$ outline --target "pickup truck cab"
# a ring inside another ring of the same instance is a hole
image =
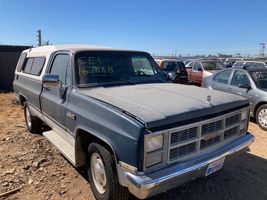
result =
[[[167,83],[164,76],[151,56],[147,52],[115,49],[95,46],[79,45],[51,45],[25,50],[21,55],[15,72],[14,89],[17,98],[24,107],[26,125],[30,132],[37,133],[44,122],[52,129],[42,133],[75,167],[85,166],[89,182],[96,199],[128,199],[129,192],[137,197],[143,199],[171,189],[198,177],[207,176],[223,167],[224,163],[231,157],[245,150],[254,141],[254,136],[248,132],[249,104],[245,98],[234,95],[186,85]]]

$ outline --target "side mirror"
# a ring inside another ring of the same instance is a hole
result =
[[[249,84],[245,83],[243,84],[239,84],[238,87],[241,88],[246,89],[250,89],[251,87]]]
[[[198,68],[197,71],[202,71],[202,68]]]
[[[56,86],[59,84],[59,76],[54,74],[45,74],[43,77],[43,84],[45,87],[49,87]]]

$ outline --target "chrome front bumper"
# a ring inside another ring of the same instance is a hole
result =
[[[235,141],[228,144],[220,148],[216,149],[205,155],[190,161],[186,162],[175,163],[165,168],[148,173],[140,175],[136,175],[129,172],[126,173],[126,178],[127,186],[130,192],[140,199],[144,199],[151,196],[161,193],[176,187],[184,183],[199,177],[205,176],[206,170],[209,164],[215,161],[224,157],[227,159],[235,154],[244,150],[254,141],[254,136],[248,132],[248,133]]]

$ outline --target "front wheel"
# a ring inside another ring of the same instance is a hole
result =
[[[24,104],[24,115],[27,128],[31,133],[39,133],[41,132],[41,128],[42,124],[41,120],[31,114],[28,103],[26,101]]]
[[[129,192],[127,188],[121,186],[119,183],[114,159],[110,152],[104,147],[96,143],[90,143],[88,150],[88,156],[87,173],[90,184],[95,197],[98,200],[126,200],[129,196]]]
[[[267,131],[267,104],[263,104],[265,105],[261,105],[258,109],[256,113],[256,119],[257,123],[260,127],[262,129],[266,131]]]

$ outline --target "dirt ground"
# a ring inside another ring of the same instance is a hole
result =
[[[63,157],[45,138],[40,135],[34,135],[29,133],[25,126],[22,107],[16,103],[14,94],[10,93],[0,93],[0,200],[7,199],[13,200],[18,199],[41,199],[74,199],[85,200],[94,199],[90,186],[82,175],[83,173],[72,167]],[[241,155],[230,163],[226,163],[221,171],[211,176],[190,182],[180,187],[154,197],[150,200],[184,199],[182,200],[226,200],[233,199],[242,200],[246,199],[251,200],[255,199],[260,200],[267,200],[267,132],[263,131],[252,121],[249,126],[249,130],[254,133],[256,139],[249,151]],[[2,194],[13,189],[19,189],[13,193],[2,197]],[[132,195],[129,199],[135,199]]]

